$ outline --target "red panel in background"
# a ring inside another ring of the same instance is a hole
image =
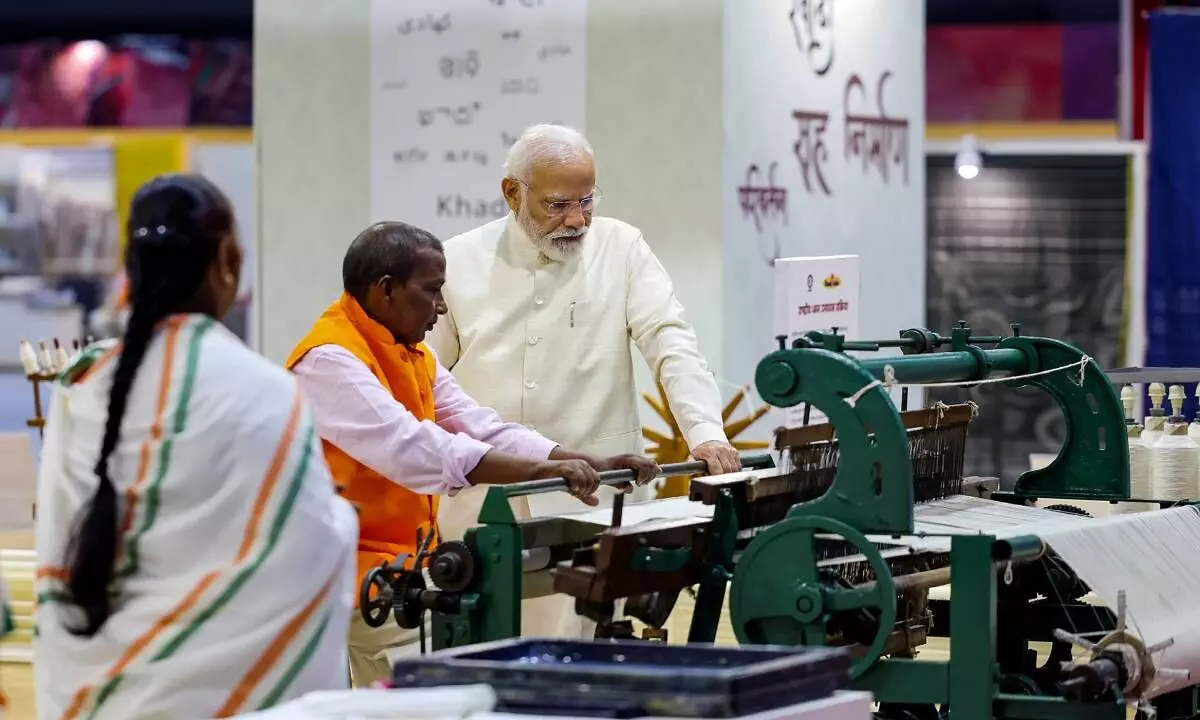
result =
[[[1138,140],[1146,139],[1147,117],[1147,79],[1149,70],[1148,55],[1148,14],[1152,11],[1161,9],[1165,3],[1161,0],[1132,0],[1131,36],[1131,79],[1130,77],[1132,116],[1129,130],[1131,139]]]
[[[216,40],[192,41],[176,36],[127,36],[107,45],[93,40],[66,44],[52,41],[0,46],[0,128],[150,127],[167,128],[220,125],[246,127],[252,123],[252,44],[243,40]]]
[[[939,123],[984,122],[1052,122],[1062,119],[1063,75],[1062,49],[1063,33],[1061,26],[1023,26],[987,27],[945,26],[929,28],[927,32],[926,67],[926,104],[927,122]]]
[[[37,43],[20,46],[17,50],[17,65],[13,78],[12,104],[9,112],[17,126],[28,128],[69,127],[87,124],[93,80],[97,70],[106,60],[106,51],[100,50],[102,54],[71,52],[72,45],[48,44]]]
[[[191,93],[188,61],[185,55],[174,56],[163,53],[149,52],[141,50],[123,50],[120,54],[121,72],[120,81],[127,99],[118,125],[128,127],[182,127],[188,124]]]

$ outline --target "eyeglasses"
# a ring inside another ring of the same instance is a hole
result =
[[[590,214],[602,198],[603,194],[599,188],[594,188],[591,194],[577,200],[541,201],[547,215],[554,218],[561,217],[567,214],[577,205],[583,214]],[[528,191],[529,185],[522,181],[518,180]]]

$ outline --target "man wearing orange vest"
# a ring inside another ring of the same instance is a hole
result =
[[[440,242],[430,233],[400,222],[377,223],[361,233],[348,248],[343,265],[344,294],[328,307],[286,360],[309,400],[333,479],[359,511],[358,576],[402,553],[415,553],[418,534],[436,533],[438,498],[474,485],[516,483],[538,478],[565,477],[572,495],[593,506],[601,470],[628,468],[636,472],[638,485],[651,481],[658,467],[647,458],[631,454],[602,459],[568,451],[524,426],[503,422],[493,409],[482,407],[469,398],[422,340],[446,309],[441,292],[445,279],[445,260]],[[418,635],[390,624],[372,630],[356,612],[352,618],[348,647],[352,678],[358,688],[392,677],[386,650],[412,644]]]

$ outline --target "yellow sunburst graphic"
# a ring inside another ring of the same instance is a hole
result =
[[[660,464],[686,462],[690,453],[685,439],[669,408],[664,387],[660,382],[657,387],[658,397],[654,397],[649,393],[643,393],[643,397],[670,429],[670,437],[649,427],[643,427],[642,432],[644,438],[655,444],[646,450]],[[726,436],[738,451],[768,448],[768,442],[752,441],[738,441],[734,439],[769,411],[769,406],[759,407],[743,418],[731,421],[731,417],[745,398],[748,388],[744,387],[736,392],[722,410],[722,419]],[[666,479],[658,493],[659,498],[686,496],[691,477],[681,476]]]

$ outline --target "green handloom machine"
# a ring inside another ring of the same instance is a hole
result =
[[[1067,437],[1057,458],[1045,468],[1022,473],[1010,491],[990,493],[991,499],[1026,506],[1039,499],[1121,501],[1129,499],[1129,463],[1125,419],[1119,397],[1101,368],[1078,348],[1053,339],[1020,336],[975,336],[963,322],[946,336],[922,329],[906,330],[895,340],[852,342],[835,333],[809,333],[763,358],[754,377],[760,396],[774,407],[815,407],[829,423],[776,432],[782,463],[776,470],[768,456],[748,460],[759,471],[692,480],[690,496],[633,506],[654,520],[623,525],[621,502],[604,522],[593,512],[574,516],[517,521],[508,503],[511,497],[564,489],[559,480],[490,489],[476,528],[463,538],[379,569],[364,579],[360,606],[370,625],[382,624],[392,612],[401,627],[419,628],[430,610],[433,647],[446,648],[520,635],[520,600],[554,592],[575,597],[577,612],[598,621],[597,637],[632,637],[633,623],[616,619],[616,608],[647,626],[641,637],[662,640],[665,623],[681,592],[696,595],[688,642],[714,642],[728,587],[730,620],[739,643],[847,646],[853,657],[852,686],[874,693],[883,720],[1125,720],[1128,700],[1144,691],[1154,670],[1151,657],[1121,650],[1139,644],[1113,612],[1082,602],[1089,589],[1034,535],[1000,538],[987,534],[952,535],[947,550],[915,552],[885,538],[913,535],[917,505],[969,492],[974,484],[963,480],[961,454],[974,409],[961,406],[898,410],[888,391],[893,384],[1001,382],[1010,387],[1037,386],[1051,395],[1065,414]],[[1155,699],[1162,719],[1200,717],[1193,687]],[[1104,637],[1086,658],[1076,660],[1061,630]],[[918,649],[930,635],[949,637],[950,660],[917,659]],[[928,590],[949,584],[953,601],[932,601]],[[1040,663],[1033,643],[1050,643],[1050,659]],[[695,463],[663,468],[677,474],[701,472]],[[884,348],[899,348],[899,356],[863,356]],[[606,475],[607,483],[627,482],[629,473]],[[433,587],[414,569],[426,567]]]

